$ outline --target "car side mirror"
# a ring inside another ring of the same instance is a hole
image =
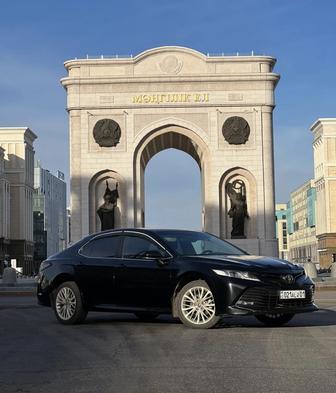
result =
[[[145,255],[145,258],[158,260],[157,261],[160,266],[166,265],[171,257],[167,255],[161,255],[163,254],[156,250],[149,250],[151,251],[147,251]]]
[[[161,256],[161,257],[157,259],[157,262],[159,266],[164,266],[168,264],[171,259],[171,257],[170,256],[164,257]]]

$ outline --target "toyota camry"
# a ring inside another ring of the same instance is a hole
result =
[[[87,236],[67,249],[45,260],[40,266],[37,295],[39,304],[52,307],[59,322],[66,324],[73,324],[83,322],[89,311],[131,312],[142,320],[151,320],[162,314],[171,314],[190,328],[210,328],[215,326],[224,315],[253,315],[265,325],[276,326],[284,324],[291,320],[296,313],[309,312],[317,310],[313,300],[314,284],[306,275],[302,267],[280,259],[250,255],[235,246],[208,233],[182,230],[119,229],[107,231]]]

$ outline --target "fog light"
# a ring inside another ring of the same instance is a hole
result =
[[[247,301],[239,300],[237,303],[237,304],[246,306],[250,305],[254,305],[254,302],[252,301]]]

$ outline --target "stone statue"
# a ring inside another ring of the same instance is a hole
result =
[[[109,187],[107,179],[106,182],[106,189],[103,198],[104,202],[97,211],[99,217],[101,222],[101,230],[114,229],[115,225],[115,208],[117,205],[117,199],[119,198],[118,187],[118,183],[116,183],[116,187],[113,191]]]
[[[222,128],[222,132],[225,139],[228,143],[236,145],[241,144],[245,144],[249,138],[250,132],[250,128],[248,122],[244,118],[237,116],[232,116],[225,121]]]
[[[93,131],[93,135],[96,142],[102,147],[111,147],[115,146],[120,142],[121,132],[120,127],[118,123],[111,119],[100,119],[95,125]]]
[[[231,183],[227,183],[226,188],[226,192],[229,197],[231,206],[228,212],[229,217],[232,218],[232,225],[231,238],[245,238],[245,232],[244,234],[245,224],[245,218],[250,218],[247,211],[246,194],[246,190],[244,182],[241,180],[235,180]]]

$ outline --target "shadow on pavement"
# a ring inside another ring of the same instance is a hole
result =
[[[90,312],[85,322],[86,325],[94,325],[118,323],[136,324],[149,325],[153,326],[182,324],[181,322],[172,318],[170,315],[162,315],[151,321],[142,321],[132,314],[99,313]],[[282,326],[283,328],[288,327],[312,327],[316,326],[320,327],[327,326],[332,326],[336,325],[336,311],[324,308],[323,308],[316,312],[297,314],[289,323]],[[253,327],[268,328],[252,316],[247,316],[245,317],[224,317],[216,328],[216,329],[229,328],[246,328]],[[278,329],[282,327],[277,327]]]

